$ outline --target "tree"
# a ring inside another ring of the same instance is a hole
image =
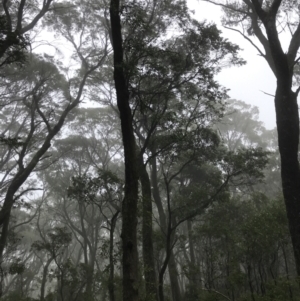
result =
[[[132,114],[129,101],[129,90],[125,75],[123,55],[123,42],[121,29],[120,8],[120,4],[119,0],[111,0],[110,5],[110,16],[112,43],[114,51],[114,77],[117,99],[117,103],[120,115],[122,136],[124,148],[125,174],[125,193],[122,205],[122,248],[123,256],[122,260],[123,274],[123,301],[138,301],[138,264],[137,241],[137,235],[136,231],[137,223],[138,184],[138,172],[135,140],[132,122]]]
[[[64,281],[65,275],[64,266],[63,255],[66,249],[72,240],[72,234],[68,231],[67,227],[56,226],[52,229],[48,229],[47,233],[43,233],[40,227],[38,219],[38,229],[42,240],[35,241],[32,245],[32,249],[38,252],[46,251],[46,258],[47,258],[45,266],[43,266],[43,273],[41,287],[41,300],[45,300],[45,291],[46,279],[49,267],[53,260],[57,266],[57,276],[59,280],[58,289],[59,287],[58,295],[63,301],[64,297]]]
[[[0,19],[0,31],[1,35],[0,42],[0,67],[14,63],[18,63],[21,64],[25,62],[26,58],[26,52],[27,48],[30,44],[28,34],[47,13],[51,10],[54,0],[46,0],[40,5],[34,5],[32,0],[23,0],[18,3],[12,3],[7,0],[3,0],[0,8],[1,12]]]
[[[27,179],[38,164],[40,160],[51,146],[51,141],[58,133],[62,127],[69,112],[79,104],[82,94],[86,79],[92,71],[99,67],[102,62],[90,68],[85,72],[78,89],[77,94],[74,98],[69,95],[66,90],[66,83],[60,75],[56,67],[51,64],[44,63],[39,64],[39,69],[32,80],[37,82],[34,88],[29,86],[28,96],[23,97],[22,105],[27,115],[24,121],[27,121],[28,127],[25,131],[27,138],[24,134],[24,140],[20,149],[17,153],[18,157],[17,161],[18,171],[13,175],[8,183],[4,202],[0,212],[0,225],[2,225],[2,229],[0,243],[0,258],[4,248],[7,235],[10,213],[15,200],[15,194]],[[47,96],[50,96],[52,91],[44,85],[54,85],[59,95],[58,99],[64,100],[64,106],[59,105],[61,111],[53,114],[53,104],[49,106],[49,103],[42,103],[47,100]],[[38,145],[31,144],[39,136],[42,131],[45,135]],[[24,126],[21,122],[20,128]],[[33,149],[33,153],[29,154]],[[60,80],[60,83],[56,82]]]
[[[238,32],[252,44],[266,61],[274,74],[276,78],[277,84],[274,101],[275,105],[278,139],[278,143],[281,160],[281,169],[282,187],[287,213],[298,274],[300,277],[300,221],[299,217],[300,213],[300,170],[298,156],[299,134],[299,113],[297,101],[297,97],[300,91],[300,87],[294,90],[294,79],[297,77],[296,72],[300,60],[297,57],[300,45],[300,34],[299,7],[296,1],[277,0],[269,1],[250,0],[236,1],[227,1],[225,5],[222,1],[207,0],[203,0],[223,7],[226,15],[223,22],[226,27],[231,27],[240,26],[242,29],[232,29]],[[287,28],[291,37],[287,52],[284,50],[280,38],[281,28]],[[257,38],[262,48],[253,41],[252,36]]]
[[[244,63],[237,56],[239,48],[221,37],[220,33],[214,25],[199,23],[191,18],[186,7],[175,2],[169,3],[162,1],[147,4],[145,9],[143,2],[133,2],[124,15],[125,33],[126,38],[124,42],[125,63],[131,95],[131,104],[135,108],[133,121],[135,133],[137,136],[139,168],[143,199],[143,255],[146,292],[147,296],[157,296],[157,291],[155,287],[155,268],[153,259],[152,234],[152,212],[151,187],[146,167],[151,157],[155,157],[160,150],[151,151],[156,140],[167,138],[165,148],[177,143],[176,134],[179,141],[186,139],[184,128],[192,127],[193,120],[199,119],[200,124],[206,107],[208,119],[218,117],[219,111],[215,109],[225,94],[225,90],[215,81],[214,76],[218,71],[225,58],[234,64]],[[162,41],[161,37],[173,26],[177,26],[179,30],[178,36]],[[174,268],[170,273],[172,287],[178,287]],[[179,293],[173,289],[173,298],[181,299]],[[173,136],[164,135],[166,131],[171,131]],[[177,116],[178,110],[185,112],[181,116]],[[174,131],[175,126],[183,130]],[[163,132],[162,137],[158,136]]]
[[[64,124],[69,113],[81,102],[85,92],[85,86],[88,79],[93,72],[104,63],[108,53],[107,34],[103,34],[99,39],[89,39],[93,45],[98,44],[97,51],[91,50],[90,44],[85,48],[86,56],[81,54],[81,45],[88,32],[92,32],[92,25],[86,26],[79,22],[74,29],[74,25],[67,16],[70,12],[75,19],[81,13],[67,3],[55,3],[51,8],[52,0],[44,1],[41,6],[36,5],[35,1],[23,0],[18,3],[13,3],[9,1],[2,1],[3,8],[9,32],[13,30],[13,22],[15,22],[15,34],[20,35],[33,29],[41,18],[47,13],[47,19],[44,25],[50,29],[54,28],[57,22],[60,26],[60,33],[73,47],[72,59],[82,64],[78,68],[73,68],[71,77],[67,66],[48,55],[43,56],[32,54],[27,56],[27,70],[20,68],[15,64],[7,64],[1,68],[6,77],[1,76],[1,93],[5,96],[1,99],[2,111],[8,112],[11,119],[7,118],[1,125],[4,133],[8,132],[15,141],[21,138],[22,141],[12,148],[9,144],[4,152],[2,165],[4,174],[3,179],[2,193],[4,193],[4,201],[0,211],[1,236],[0,241],[0,257],[3,252],[7,236],[10,215],[13,204],[17,198],[34,188],[29,185],[25,189],[23,185],[36,169],[37,165],[41,168],[41,161],[50,147],[53,139],[60,131]],[[82,39],[78,42],[74,40],[74,35],[80,31]],[[3,53],[12,46],[7,42],[3,47]],[[92,55],[97,56],[93,60],[89,59]],[[18,197],[16,194],[18,190],[22,190]]]

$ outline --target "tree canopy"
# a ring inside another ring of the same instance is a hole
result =
[[[300,253],[300,202],[298,153],[299,123],[297,102],[299,30],[297,1],[262,1],[254,0],[232,1],[206,0],[224,9],[223,25],[236,31],[255,46],[260,55],[266,59],[277,80],[275,99],[278,140],[275,129],[267,130],[259,117],[259,109],[240,100],[228,99],[228,89],[215,79],[224,67],[245,65],[247,59],[240,56],[240,47],[223,37],[222,32],[216,25],[205,20],[196,20],[185,1],[152,0],[104,1],[86,0],[66,1],[4,0],[0,6],[0,226],[0,299],[6,301],[81,301],[159,301],[220,300],[241,301],[298,300],[300,296],[298,281]],[[292,35],[287,53],[282,50],[280,37],[282,28]]]

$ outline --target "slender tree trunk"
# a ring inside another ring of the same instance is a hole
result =
[[[121,30],[120,11],[119,0],[111,0],[110,6],[111,29],[114,54],[114,79],[117,97],[117,103],[120,114],[122,135],[124,148],[125,172],[125,193],[122,206],[122,252],[123,284],[123,301],[134,301],[138,300],[138,263],[137,240],[137,213],[138,191],[138,179],[137,162],[135,146],[135,140],[132,123],[132,115],[129,100],[129,92],[124,72],[122,36]]]
[[[157,174],[156,158],[151,159],[151,165],[152,169],[151,173],[151,177],[153,189],[153,196],[158,209],[160,222],[163,230],[165,233],[167,242],[166,243],[166,257],[162,267],[159,274],[158,285],[159,300],[162,301],[164,300],[163,287],[163,282],[164,274],[168,265],[172,294],[173,301],[181,301],[181,296],[180,289],[178,281],[178,275],[175,258],[174,257],[173,250],[171,247],[173,241],[171,235],[169,227],[168,229],[165,213],[163,209],[162,202],[159,193]]]
[[[148,173],[144,164],[142,154],[138,157],[139,161],[139,172],[142,189],[143,202],[142,213],[143,220],[142,225],[142,233],[143,255],[144,269],[145,283],[146,295],[154,300],[158,300],[156,278],[155,267],[153,247],[153,240],[152,236],[153,231],[152,226],[152,204],[151,185]]]
[[[288,283],[289,289],[290,300],[293,300],[293,293],[290,281],[289,269],[288,265],[287,256],[285,249],[284,244],[282,244],[282,248],[285,265],[286,277]]]
[[[255,301],[254,292],[252,281],[251,276],[251,266],[252,265],[248,264],[247,269],[247,274],[248,282],[251,294],[252,301]]]
[[[48,270],[50,264],[53,260],[53,258],[49,258],[46,263],[46,264],[43,269],[43,274],[41,286],[41,295],[40,297],[41,301],[44,301],[45,299],[45,290],[46,282],[47,278]]]
[[[197,290],[201,288],[200,273],[196,260],[195,252],[194,247],[194,243],[192,235],[192,224],[190,220],[187,220],[187,224],[188,236],[189,246],[190,260],[189,264],[190,284],[190,292],[191,296],[197,297]]]
[[[0,266],[1,272],[0,291],[0,298],[2,297],[3,293],[3,285],[4,281],[2,265],[3,261],[3,254],[7,239],[8,235],[9,224],[10,216],[10,209],[3,221],[1,232],[0,243],[0,262],[1,268]]]
[[[180,287],[178,279],[178,273],[177,266],[173,250],[171,250],[171,251],[168,267],[170,280],[172,293],[172,300],[175,301],[181,301],[181,294]]]
[[[93,299],[93,290],[94,272],[94,268],[90,262],[86,267],[87,271],[86,278],[85,298],[89,301],[92,301]]]
[[[86,272],[86,277],[85,294],[85,298],[90,301],[93,297],[93,278],[94,272],[95,254],[95,250],[92,249],[89,240],[86,228],[85,227],[84,217],[86,212],[86,208],[83,204],[79,204],[80,221],[83,240],[84,264],[85,262]]]
[[[109,300],[111,301],[115,301],[115,294],[114,275],[114,256],[113,252],[114,248],[114,231],[116,224],[117,219],[119,212],[118,210],[113,216],[111,220],[110,231],[110,239],[109,258],[109,265],[110,269],[109,280],[108,288],[109,294]]]

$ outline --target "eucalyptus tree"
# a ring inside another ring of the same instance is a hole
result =
[[[99,108],[76,108],[68,117],[68,123],[61,137],[54,139],[52,149],[48,152],[49,156],[44,161],[48,168],[37,173],[38,177],[46,183],[48,205],[42,209],[46,215],[53,215],[59,220],[59,224],[64,225],[73,236],[69,261],[65,263],[67,284],[70,278],[81,290],[77,291],[79,296],[88,300],[94,300],[108,292],[112,301],[116,293],[115,277],[119,260],[117,253],[118,239],[115,232],[118,227],[117,218],[121,209],[120,202],[122,195],[122,179],[123,174],[120,170],[122,153],[121,148],[118,117],[111,108],[103,107]],[[119,174],[120,179],[113,174]]]
[[[267,130],[259,119],[259,111],[257,107],[249,105],[241,101],[233,100],[227,100],[224,115],[216,125],[218,131],[223,144],[229,151],[235,151],[240,148],[259,147],[268,152],[268,157],[269,161],[264,171],[265,176],[264,181],[244,188],[248,191],[244,191],[247,195],[251,190],[262,193],[271,198],[276,198],[283,193],[281,191],[281,186],[279,162],[279,154],[277,148],[276,129],[271,130]],[[241,195],[241,188],[239,187],[235,188],[230,191]]]
[[[17,118],[13,118],[8,125],[4,125],[6,128],[6,132],[10,132],[11,136],[16,137],[17,135],[22,138],[22,146],[15,152],[18,157],[10,159],[12,165],[14,161],[17,169],[16,173],[10,172],[9,175],[4,175],[6,179],[6,186],[4,191],[5,199],[0,214],[0,224],[2,225],[1,244],[0,253],[2,254],[5,244],[8,228],[10,212],[16,197],[16,193],[34,170],[51,145],[51,141],[55,135],[59,132],[65,121],[66,117],[71,110],[79,104],[82,95],[85,82],[90,73],[95,69],[99,67],[102,61],[92,67],[87,69],[80,83],[76,94],[72,96],[68,91],[68,84],[58,70],[52,63],[39,60],[39,59],[32,57],[32,63],[33,73],[28,73],[28,69],[23,71],[23,76],[17,84],[22,85],[24,94],[20,94],[20,102],[10,104],[11,108],[17,107],[25,115],[18,114]]]
[[[53,261],[57,267],[58,289],[58,293],[59,299],[64,300],[64,281],[65,275],[64,267],[67,249],[70,244],[72,240],[72,233],[68,229],[68,228],[62,225],[54,225],[50,222],[47,226],[44,224],[40,225],[40,220],[38,219],[37,227],[40,235],[40,239],[32,243],[32,248],[40,259],[46,261],[46,262],[42,270],[42,275],[40,291],[40,296],[41,300],[45,300],[45,294],[46,282],[48,274],[49,266]],[[40,253],[45,253],[43,255]]]
[[[137,235],[136,231],[137,223],[138,183],[138,174],[136,160],[135,140],[134,135],[132,121],[132,114],[129,101],[130,95],[125,75],[123,56],[123,42],[121,29],[120,6],[119,0],[111,0],[110,5],[110,16],[112,43],[114,51],[114,77],[117,99],[117,103],[120,115],[122,136],[124,148],[125,174],[125,192],[122,207],[122,249],[123,255],[122,259],[123,275],[123,301],[138,301],[138,264]]]
[[[275,105],[279,149],[281,160],[281,169],[282,187],[293,245],[298,273],[300,276],[300,223],[299,218],[300,210],[300,185],[299,187],[300,173],[298,156],[299,134],[299,115],[297,99],[300,89],[293,87],[297,86],[297,70],[299,61],[298,57],[299,53],[300,40],[299,6],[297,1],[288,1],[282,0],[264,1],[254,0],[232,1],[222,2],[224,1],[204,0],[220,6],[224,8],[225,16],[222,23],[227,27],[231,28],[239,33],[255,47],[259,54],[265,59],[276,78],[277,85],[274,99]],[[284,49],[281,37],[284,31],[290,38],[289,44],[286,52]],[[282,27],[287,30],[282,31]],[[254,36],[258,40],[253,40]]]
[[[74,67],[71,71],[53,57],[45,55],[44,57],[32,54],[28,58],[26,68],[20,69],[15,64],[8,65],[2,70],[7,75],[1,78],[1,91],[4,96],[1,110],[5,113],[5,118],[2,122],[2,131],[14,139],[19,139],[20,143],[16,146],[3,146],[4,155],[2,157],[2,192],[4,200],[0,213],[0,223],[2,227],[0,243],[0,255],[2,255],[8,235],[9,221],[14,202],[28,191],[36,189],[28,180],[34,171],[47,167],[42,162],[51,145],[51,141],[59,132],[63,126],[69,113],[80,104],[85,93],[86,81],[92,73],[104,63],[108,53],[107,34],[102,32],[97,36],[98,50],[85,49],[86,55],[90,58],[91,52],[97,57],[92,60],[88,59],[81,55],[80,49],[72,39],[72,34],[78,34],[68,30],[71,25],[67,19],[60,22],[63,33],[67,32],[67,37],[74,51],[72,59],[83,64],[78,68]],[[47,20],[49,27],[54,18],[60,18],[55,14],[62,15],[70,10],[69,4],[51,10]],[[78,25],[84,35],[91,27]],[[25,1],[21,1],[20,5],[24,5]],[[22,12],[17,17],[22,18]]]
[[[238,47],[222,39],[216,27],[198,23],[191,19],[188,11],[184,3],[169,3],[161,1],[151,3],[133,2],[124,8],[124,75],[128,83],[127,87],[130,93],[130,102],[134,110],[133,120],[135,133],[139,139],[138,157],[143,196],[143,254],[146,289],[147,295],[157,296],[154,264],[152,252],[152,210],[150,182],[143,156],[146,150],[149,154],[149,142],[155,139],[155,133],[159,127],[160,120],[164,115],[168,115],[168,102],[175,98],[177,94],[189,94],[188,90],[193,91],[186,97],[198,98],[198,103],[202,103],[199,99],[207,94],[212,104],[214,98],[220,100],[225,93],[223,89],[214,81],[213,76],[224,58],[229,58],[230,62],[237,64],[244,63],[237,57]],[[178,28],[178,36],[170,39],[166,39],[168,29]],[[193,42],[196,40],[201,41],[201,47]],[[198,89],[194,86],[199,83]],[[189,53],[184,52],[189,48]],[[214,46],[209,46],[211,42]],[[164,37],[165,41],[160,40]]]
[[[30,32],[47,13],[53,9],[54,0],[47,0],[40,3],[30,0],[23,0],[19,2],[14,2],[7,0],[1,2],[0,11],[1,12],[0,19],[0,30],[1,34],[0,47],[0,67],[14,63],[18,63],[21,64],[26,62],[26,54],[31,42],[30,37]]]
[[[0,68],[15,63],[19,68],[26,63],[27,57],[32,40],[30,33],[37,27],[39,22],[47,13],[53,9],[53,0],[48,0],[38,4],[30,0],[25,0],[15,3],[6,0],[2,2],[0,9],[0,30],[1,34],[0,43]],[[20,145],[17,137],[9,137],[2,133],[0,140],[1,144],[7,145],[11,147]],[[1,76],[5,76],[6,70],[1,70],[0,72]],[[4,104],[2,102],[1,107],[2,108]]]
[[[232,99],[226,101],[226,105],[224,115],[216,125],[217,129],[220,134],[223,144],[231,151],[237,150],[238,148],[245,147],[261,147],[266,150],[269,147],[266,135],[267,135],[267,131],[262,121],[259,120],[259,109],[256,107],[237,100],[230,100]]]
[[[282,199],[275,200],[264,198],[260,199],[254,195],[246,200],[241,201],[240,197],[229,198],[213,206],[202,216],[201,220],[194,219],[192,223],[192,237],[194,241],[195,265],[200,273],[201,279],[193,292],[189,289],[187,297],[192,298],[202,298],[206,301],[206,289],[217,298],[218,293],[222,294],[231,300],[238,300],[242,299],[249,300],[268,300],[274,293],[279,300],[297,299],[298,291],[294,280],[295,272],[293,259],[291,262],[292,252],[288,252],[291,246],[288,234],[288,226]],[[183,245],[188,238],[183,239]]]
[[[209,134],[207,129],[201,129],[197,136],[194,131],[190,132],[191,136],[185,138],[184,143],[182,143],[183,149],[177,149],[179,145],[168,154],[158,156],[159,164],[163,179],[160,186],[165,188],[161,193],[166,200],[166,204],[164,205],[166,230],[165,229],[166,243],[166,254],[159,275],[159,285],[162,286],[163,276],[166,266],[172,255],[171,251],[176,241],[176,232],[181,225],[205,213],[207,208],[211,208],[216,202],[225,200],[229,197],[228,184],[241,186],[248,185],[250,179],[254,178],[259,179],[263,177],[262,169],[264,168],[267,162],[267,158],[266,153],[259,149],[242,149],[235,152],[227,152],[222,148],[218,148],[218,140],[213,134]],[[160,299],[163,300],[162,290],[160,286]]]

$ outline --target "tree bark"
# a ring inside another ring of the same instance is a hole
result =
[[[46,264],[43,269],[43,274],[41,286],[41,295],[40,297],[41,301],[44,301],[45,299],[45,290],[47,278],[49,265],[50,265],[53,260],[53,258],[49,258],[46,263]]]
[[[120,115],[122,136],[124,149],[125,171],[125,193],[122,205],[122,252],[123,284],[123,301],[134,301],[138,300],[138,264],[137,241],[137,213],[138,191],[138,177],[137,162],[135,146],[135,140],[132,122],[132,115],[129,100],[129,93],[124,71],[123,54],[122,35],[121,31],[120,10],[119,0],[111,0],[110,5],[111,28],[114,56],[114,79],[117,97],[117,103]]]
[[[117,220],[118,214],[119,216],[119,211],[117,211],[113,216],[110,223],[110,238],[109,257],[109,284],[108,282],[109,300],[111,301],[115,301],[115,294],[114,275],[114,256],[113,252],[114,248],[114,232]]]
[[[8,230],[11,211],[14,203],[15,194],[24,183],[33,171],[40,160],[48,150],[51,146],[51,142],[53,138],[57,135],[63,126],[65,122],[66,118],[71,111],[79,104],[86,81],[89,75],[95,70],[102,64],[102,58],[98,63],[98,64],[90,68],[85,74],[79,86],[77,97],[65,108],[56,124],[48,130],[48,133],[41,147],[38,149],[29,162],[26,167],[23,166],[23,162],[24,156],[22,157],[19,156],[19,161],[23,161],[18,171],[13,178],[7,190],[4,201],[3,205],[0,211],[0,226],[2,226],[1,232],[0,243],[0,264],[2,264],[2,258],[8,234]],[[27,144],[25,144],[22,151],[27,149]],[[106,51],[103,58],[103,60],[106,56]],[[1,293],[1,287],[0,289],[0,295]]]
[[[190,294],[196,298],[197,298],[197,293],[198,289],[201,289],[200,272],[200,271],[197,265],[194,247],[194,243],[192,235],[192,224],[190,220],[187,220],[187,228],[188,234],[189,248],[190,258],[189,267],[190,281],[189,279],[190,285]]]
[[[140,154],[138,160],[139,158],[139,174],[141,183],[143,200],[142,201],[142,216],[143,220],[142,225],[142,236],[143,252],[144,272],[145,282],[146,296],[151,298],[154,300],[158,300],[156,278],[154,257],[153,246],[153,242],[152,215],[152,202],[151,185],[148,173],[144,164],[142,154]]]
[[[300,175],[300,171],[298,155],[299,139],[299,116],[297,99],[300,89],[299,87],[295,93],[292,89],[293,84],[294,68],[298,61],[297,57],[300,46],[300,23],[297,24],[291,35],[290,43],[287,51],[283,51],[277,28],[285,25],[277,25],[283,21],[277,17],[283,13],[279,11],[283,1],[281,0],[274,0],[270,2],[268,9],[264,8],[263,1],[257,0],[243,0],[243,3],[247,5],[249,10],[253,12],[249,15],[251,20],[253,32],[258,40],[264,48],[265,53],[259,50],[260,54],[266,59],[277,80],[277,86],[275,96],[275,104],[276,118],[278,137],[278,143],[281,160],[281,171],[282,187],[292,242],[298,276],[300,276]],[[235,6],[229,3],[225,5],[227,9],[232,10],[236,12]],[[205,0],[218,5],[218,1]],[[255,44],[251,40],[252,45],[259,49]],[[261,22],[265,30],[261,30]]]
[[[153,196],[158,209],[161,226],[166,236],[166,256],[163,265],[160,270],[158,280],[158,292],[160,301],[164,301],[163,286],[163,280],[166,269],[168,266],[171,288],[173,301],[181,301],[181,294],[179,285],[178,280],[178,274],[175,260],[172,247],[172,242],[173,242],[171,230],[167,225],[165,213],[163,208],[161,199],[159,193],[157,174],[156,158],[151,159],[151,166],[152,168],[151,173],[151,177],[153,189]],[[155,151],[152,152],[155,153]]]
[[[279,150],[281,158],[281,173],[283,193],[284,197],[292,242],[296,264],[297,274],[300,275],[300,195],[300,176],[298,156],[299,132],[299,114],[296,94],[291,89],[291,87],[280,80],[278,80],[278,84],[275,96],[275,102],[277,126]]]
[[[178,272],[175,258],[173,250],[171,250],[171,252],[168,266],[170,281],[171,284],[172,298],[173,301],[182,301],[180,287],[178,279]]]
[[[299,113],[297,101],[298,92],[293,92],[292,87],[294,68],[294,51],[292,46],[294,38],[297,38],[296,33],[293,37],[287,54],[283,52],[278,36],[276,25],[276,15],[277,11],[275,9],[266,15],[264,15],[258,11],[257,13],[261,18],[265,26],[269,42],[272,57],[275,67],[275,75],[277,79],[277,86],[275,96],[275,107],[278,138],[278,143],[281,160],[281,174],[283,194],[285,202],[289,226],[296,263],[297,274],[300,276],[300,186],[300,173],[298,156],[299,138]],[[300,24],[297,30],[300,31]],[[299,49],[299,45],[295,48]]]

